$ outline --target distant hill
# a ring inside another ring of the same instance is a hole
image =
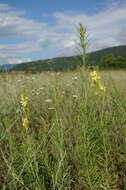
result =
[[[92,52],[89,54],[89,64],[94,65],[100,65],[101,61],[101,58],[104,56],[108,55],[121,56],[126,56],[126,44],[125,46],[121,46],[106,48],[98,51]]]
[[[56,71],[62,71],[73,70],[77,68],[77,67],[81,65],[77,56],[72,56],[70,57],[62,57],[50,59],[34,61],[20,64],[18,64],[11,69],[11,70],[16,71],[30,71],[34,72],[39,71],[51,71],[49,70]],[[89,53],[88,59],[88,63],[91,65],[100,65],[102,57],[108,55],[112,55],[110,54],[117,56],[126,56],[126,45],[124,46],[120,46],[108,48],[93,52]]]
[[[4,71],[9,70],[16,66],[16,64],[6,64],[4,65],[0,65],[0,70]]]

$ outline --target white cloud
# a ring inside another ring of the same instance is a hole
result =
[[[111,8],[103,11],[101,11],[101,12],[91,16],[89,16],[85,14],[73,14],[55,13],[55,15],[58,21],[57,22],[57,28],[62,28],[62,30],[66,27],[68,31],[74,35],[72,31],[72,30],[75,31],[78,24],[78,23],[82,23],[87,27],[88,35],[89,33],[90,45],[91,43],[89,50],[92,51],[107,47],[126,44],[126,34],[124,28],[126,28],[126,6],[124,7],[115,7],[115,6]]]
[[[6,4],[0,4],[0,11],[6,11],[10,9],[10,6]]]
[[[122,29],[120,30],[117,40],[118,38],[118,42],[119,40],[121,44],[125,45],[126,43],[126,26],[122,27]]]
[[[42,34],[45,38],[45,36],[47,33],[47,27],[45,23],[40,23],[33,20],[27,19],[17,14],[20,14],[17,12],[10,12],[6,13],[0,13],[0,37],[5,37],[26,38],[40,38]]]
[[[21,43],[17,44],[1,45],[0,46],[0,56],[4,55],[5,56],[9,56],[7,57],[13,56],[13,57],[22,55],[36,51],[38,51],[42,49],[39,43],[36,42],[38,41],[33,42],[35,41],[31,41],[29,42]]]
[[[108,39],[104,38],[106,39],[100,39],[96,41],[95,40],[93,44],[92,42],[89,50],[91,51],[94,50],[97,50],[105,48],[115,46],[120,45],[122,44],[115,39],[111,37],[106,38]]]
[[[17,64],[24,63],[32,61],[30,58],[9,58],[8,61],[9,64],[15,64],[13,63]]]
[[[83,24],[87,27],[87,31],[89,35],[90,43],[90,51],[113,46],[124,44],[126,44],[126,4],[123,4],[123,6],[120,6],[120,0],[110,0],[109,7],[105,8],[99,12],[92,15],[89,15],[84,12],[79,13],[75,12],[57,12],[50,15],[55,19],[55,23],[51,26],[47,23],[42,22],[38,22],[32,19],[25,18],[25,11],[17,10],[13,9],[6,4],[0,4],[0,38],[13,38],[27,41],[13,44],[0,44],[0,59],[3,63],[5,59],[9,63],[15,62],[18,56],[23,56],[36,51],[41,51],[45,52],[57,49],[58,54],[53,56],[64,55],[70,55],[74,54],[74,50],[77,38],[77,28],[79,23]]]

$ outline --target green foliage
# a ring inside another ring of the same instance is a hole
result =
[[[126,149],[126,115],[125,108],[126,110],[125,82],[126,78],[125,71],[105,71],[102,73],[105,80],[106,90],[106,94],[102,95],[96,95],[94,89],[90,87],[89,78],[89,72],[80,70],[76,72],[56,73],[52,72],[40,73],[36,75],[31,74],[3,73],[0,76],[0,96],[4,98],[0,100],[0,166],[1,170],[0,175],[0,189],[15,190],[64,190],[68,189],[73,190],[105,190],[126,189],[125,165],[126,161],[125,155]],[[22,125],[22,112],[20,100],[20,96],[24,89],[29,101],[28,107],[29,109],[29,127],[27,132]]]
[[[88,61],[89,59],[89,64],[92,65],[100,65],[101,63],[102,57],[110,55],[119,56],[126,56],[126,46],[119,46],[115,47],[105,48],[105,49],[93,52],[92,51],[89,55]]]
[[[102,57],[101,63],[101,67],[106,68],[111,68],[115,69],[120,68],[126,68],[126,55],[125,57],[123,56],[116,56],[112,55],[109,55]]]

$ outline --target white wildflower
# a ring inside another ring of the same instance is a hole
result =
[[[52,101],[52,99],[46,99],[45,102],[47,103],[51,103]]]
[[[78,80],[78,77],[76,76],[71,78],[73,79],[71,80]]]
[[[78,95],[72,95],[73,98],[78,98]]]
[[[60,75],[62,73],[58,72],[57,75]]]
[[[44,90],[44,87],[40,87],[42,88],[39,88],[39,90]]]
[[[48,110],[55,110],[55,108],[53,107],[49,107]]]
[[[39,94],[39,92],[36,92],[37,97]]]

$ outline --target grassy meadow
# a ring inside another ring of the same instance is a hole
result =
[[[101,82],[105,87],[105,91],[101,92],[97,85],[93,85],[90,76],[90,71],[86,71],[82,70],[61,73],[49,72],[45,72],[36,74],[20,73],[1,73],[0,76],[0,190],[126,190],[126,71],[121,70],[115,71],[104,71],[98,72]],[[23,95],[23,100],[20,99]]]

